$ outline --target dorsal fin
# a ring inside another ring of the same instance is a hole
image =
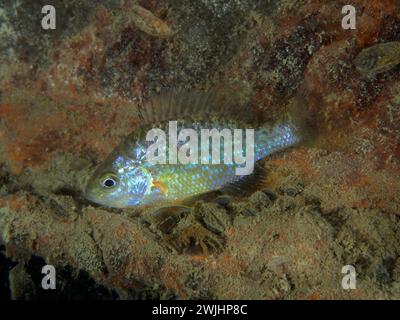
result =
[[[139,108],[140,116],[143,124],[155,123],[157,122],[180,119],[186,116],[195,116],[204,117],[212,115],[218,116],[247,123],[257,123],[255,114],[245,106],[243,94],[241,92],[230,89],[215,88],[207,91],[203,91],[183,89],[176,89],[169,92],[162,93],[157,96],[150,99],[149,101]]]

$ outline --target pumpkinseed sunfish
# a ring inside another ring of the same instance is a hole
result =
[[[255,162],[273,153],[295,145],[304,139],[301,121],[297,121],[297,117],[290,117],[272,124],[260,124],[254,125],[255,121],[250,112],[236,103],[237,97],[233,94],[224,95],[217,90],[206,92],[177,91],[151,99],[141,110],[143,124],[126,137],[111,153],[95,171],[89,180],[86,189],[86,197],[93,202],[106,206],[119,208],[160,203],[173,203],[230,185],[239,185],[247,177],[235,174],[235,169],[242,166],[235,162],[214,164],[210,162],[205,164],[199,159],[198,163],[152,164],[146,156],[151,143],[146,138],[148,132],[155,128],[168,132],[171,121],[175,122],[178,135],[182,129],[187,128],[200,135],[203,128],[220,130],[254,129],[254,140],[243,143],[246,147],[253,147]],[[202,155],[205,147],[211,155],[209,146],[204,146],[198,142],[199,149],[197,153]],[[216,148],[220,148],[222,154],[226,143],[224,138]],[[158,151],[167,155],[171,152],[167,147]],[[243,151],[234,149],[234,157]],[[182,146],[185,142],[179,141],[178,145]]]

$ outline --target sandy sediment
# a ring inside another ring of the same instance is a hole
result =
[[[271,1],[196,1],[190,4],[179,0],[157,1],[105,1],[101,6],[89,1],[59,1],[54,2],[60,18],[55,32],[40,29],[40,6],[31,1],[6,5],[0,11],[0,239],[0,266],[1,296],[22,299],[53,297],[63,298],[144,299],[148,298],[279,299],[341,299],[400,298],[400,181],[400,85],[399,66],[369,78],[358,72],[353,61],[362,50],[376,43],[399,41],[400,10],[396,1],[355,1],[358,14],[356,30],[342,30],[341,1]],[[244,88],[249,99],[248,107],[266,121],[274,121],[300,96],[305,109],[313,121],[315,136],[309,144],[290,149],[266,159],[263,164],[268,173],[262,187],[243,197],[235,197],[229,204],[199,201],[190,209],[166,222],[156,215],[157,208],[108,209],[88,202],[83,195],[85,182],[95,167],[125,136],[140,124],[136,107],[161,90],[179,87],[207,88],[222,84]],[[52,263],[56,268],[61,290],[51,293],[40,289],[41,266]],[[357,290],[344,290],[341,286],[343,265],[354,265],[357,273]]]

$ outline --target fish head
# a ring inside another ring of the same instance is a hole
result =
[[[85,194],[87,199],[93,202],[110,207],[121,208],[146,204],[145,200],[151,191],[152,180],[151,173],[141,163],[128,158],[116,155],[114,158],[111,154],[111,157],[97,168],[87,183]]]

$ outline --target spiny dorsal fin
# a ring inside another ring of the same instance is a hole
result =
[[[257,123],[255,114],[245,106],[241,92],[230,89],[215,88],[207,91],[202,91],[183,89],[172,90],[166,93],[162,93],[151,99],[141,107],[139,109],[141,118],[144,124],[154,123],[164,121],[181,119],[186,116],[192,116],[205,117],[211,115],[221,116],[221,117],[235,120],[236,119],[246,123]]]

